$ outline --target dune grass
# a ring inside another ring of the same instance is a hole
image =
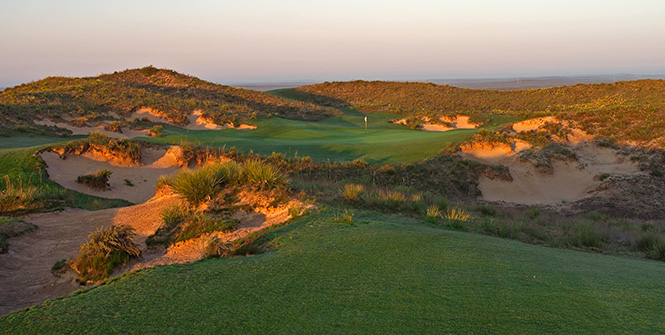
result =
[[[528,245],[519,242],[438,228],[414,219],[357,210],[351,223],[334,220],[341,210],[333,208],[301,217],[293,224],[269,233],[264,238],[279,248],[274,252],[250,257],[210,259],[190,264],[154,268],[130,273],[93,289],[22,311],[0,317],[0,332],[31,333],[311,333],[323,334],[447,333],[502,334],[530,333],[587,334],[656,333],[665,331],[665,290],[665,267],[659,262],[593,254]]]

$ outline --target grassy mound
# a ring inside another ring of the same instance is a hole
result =
[[[94,77],[76,78],[52,77],[0,91],[0,133],[11,133],[28,130],[36,127],[31,121],[36,118],[64,119],[71,116],[83,122],[110,119],[109,112],[119,112],[126,115],[141,107],[148,107],[161,112],[171,121],[182,125],[193,110],[201,110],[204,117],[211,119],[220,124],[229,123],[238,124],[243,121],[273,116],[305,120],[318,120],[333,115],[336,111],[305,103],[288,100],[264,93],[215,84],[169,70],[150,67],[123,71]]]
[[[41,306],[0,317],[0,330],[31,333],[133,332],[224,333],[443,333],[481,333],[504,334],[548,332],[561,334],[656,333],[665,331],[665,308],[662,304],[665,273],[662,263],[540,247],[502,239],[430,227],[419,221],[357,210],[350,221],[336,220],[337,209],[311,216],[264,236],[278,251],[252,257],[211,259],[194,263],[155,268],[131,273],[97,288],[63,299],[49,301]]]

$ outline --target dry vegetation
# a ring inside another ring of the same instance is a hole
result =
[[[331,107],[351,107],[367,113],[386,112],[408,116],[428,116],[435,118],[442,115],[451,116],[459,114],[471,116],[471,121],[480,123],[487,122],[489,114],[511,114],[529,117],[552,115],[568,120],[574,121],[585,131],[593,135],[598,135],[617,140],[630,140],[665,147],[665,82],[661,80],[641,80],[637,81],[608,84],[579,85],[532,90],[508,91],[474,90],[425,83],[371,82],[362,81],[325,83],[297,88],[292,94],[301,100]]]

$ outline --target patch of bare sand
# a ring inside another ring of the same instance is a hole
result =
[[[136,130],[125,127],[121,128],[121,132],[108,131],[104,128],[104,124],[100,124],[96,126],[76,126],[63,122],[54,122],[45,118],[44,120],[34,120],[33,122],[38,125],[50,126],[60,128],[66,129],[72,132],[73,135],[87,135],[93,132],[100,132],[109,137],[116,138],[132,138],[148,136],[148,130]]]
[[[473,143],[462,146],[460,154],[464,157],[485,162],[489,164],[496,164],[505,158],[514,156],[516,154],[524,150],[531,148],[531,144],[527,142],[518,140],[512,143]]]
[[[149,199],[155,194],[156,188],[155,183],[160,176],[173,174],[179,170],[176,164],[176,159],[175,155],[164,150],[157,150],[145,147],[142,151],[142,165],[135,167],[119,166],[106,158],[98,155],[74,155],[62,156],[54,152],[41,152],[40,157],[46,161],[49,178],[62,186],[83,193],[108,198],[115,198],[127,200],[136,203],[140,203]],[[107,189],[100,190],[75,182],[78,176],[100,171],[106,169],[113,172],[109,180]]]
[[[489,201],[501,201],[531,205],[538,204],[549,205],[575,201],[593,195],[601,183],[599,176],[604,173],[620,175],[633,175],[642,174],[637,164],[632,162],[624,156],[609,148],[601,148],[590,142],[585,142],[580,145],[569,148],[576,153],[577,159],[572,161],[563,161],[553,160],[552,174],[541,172],[531,163],[511,155],[501,156],[497,154],[488,158],[476,156],[472,158],[485,163],[494,164],[501,164],[508,167],[513,180],[509,181],[479,177],[479,188],[483,195],[483,199]]]
[[[443,124],[432,122],[432,120],[426,117],[421,117],[421,121],[423,121],[421,130],[426,131],[430,131],[443,132],[452,130],[457,129],[473,129],[478,128],[479,124],[472,123],[469,116],[459,115],[453,117],[440,117],[440,121],[450,124],[450,126]],[[404,125],[407,125],[406,118],[390,121],[393,123]]]
[[[548,117],[536,118],[523,121],[514,123],[512,127],[515,132],[520,132],[524,131],[526,132],[530,131],[539,130],[544,125],[549,122],[558,122],[554,117],[550,116]]]

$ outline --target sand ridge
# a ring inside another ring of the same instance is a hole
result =
[[[187,118],[187,124],[181,127],[190,130],[215,130],[230,129],[228,128],[243,130],[252,129],[256,129],[256,126],[246,124],[242,124],[236,127],[229,123],[222,125],[215,124],[213,121],[203,116],[203,112],[199,110],[194,110]],[[130,118],[137,118],[139,119],[146,118],[152,122],[173,124],[163,113],[148,107],[143,107],[131,114]]]

